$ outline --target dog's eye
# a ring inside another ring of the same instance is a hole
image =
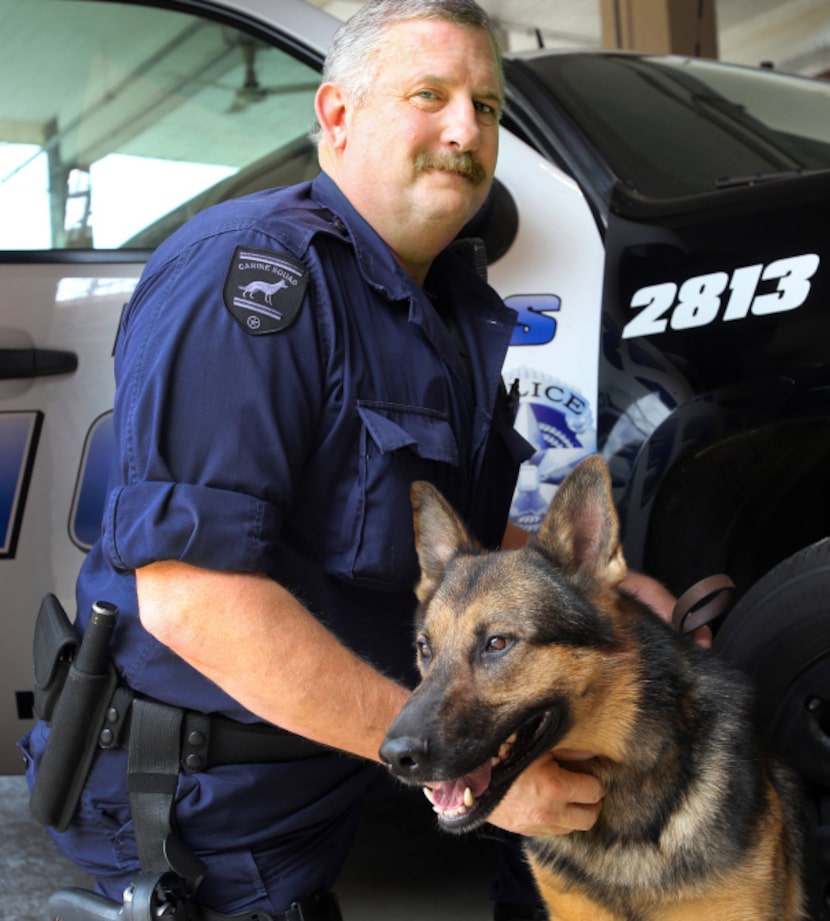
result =
[[[431,657],[431,650],[427,641],[422,638],[418,638],[415,643],[417,652],[422,661],[428,661]]]
[[[485,643],[485,651],[489,653],[498,653],[503,652],[509,648],[514,642],[511,638],[501,635],[493,635],[488,637]]]

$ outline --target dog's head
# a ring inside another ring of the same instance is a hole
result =
[[[522,550],[482,552],[444,498],[427,483],[415,483],[412,489],[416,542],[421,569],[415,643],[422,681],[391,727],[380,750],[381,757],[402,781],[423,785],[443,827],[464,832],[482,823],[521,771],[538,756],[563,742],[576,749],[587,741],[573,731],[600,692],[609,688],[608,664],[618,646],[612,612],[619,601],[617,587],[626,574],[606,465],[597,457],[582,462],[559,489],[537,536]]]

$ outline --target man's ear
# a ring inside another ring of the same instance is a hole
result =
[[[345,147],[347,135],[347,118],[350,107],[349,98],[344,89],[336,83],[326,82],[319,87],[315,99],[315,114],[323,132],[324,138],[332,149],[339,150]]]

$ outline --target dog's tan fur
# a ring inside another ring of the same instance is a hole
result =
[[[626,572],[607,471],[601,459],[589,458],[560,487],[539,534],[526,549],[496,553],[481,552],[447,503],[426,483],[412,487],[421,575],[417,627],[423,680],[391,728],[381,753],[404,780],[431,786],[436,794],[486,783],[469,809],[454,800],[440,821],[451,830],[465,831],[482,823],[522,766],[522,745],[528,760],[541,754],[538,745],[595,753],[589,761],[569,767],[594,773],[607,791],[600,817],[592,831],[527,840],[529,862],[552,920],[571,921],[793,921],[803,918],[799,858],[797,794],[785,769],[760,757],[749,727],[749,697],[741,682],[712,655],[676,634],[646,607],[619,589]],[[520,734],[509,755],[489,773],[483,766],[518,729]]]

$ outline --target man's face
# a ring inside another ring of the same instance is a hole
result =
[[[416,19],[391,26],[376,63],[377,77],[361,102],[349,111],[339,182],[345,194],[394,251],[400,262],[417,277],[416,265],[430,262],[480,207],[490,187],[496,163],[502,94],[499,68],[488,36],[483,29],[467,28],[439,20]]]

